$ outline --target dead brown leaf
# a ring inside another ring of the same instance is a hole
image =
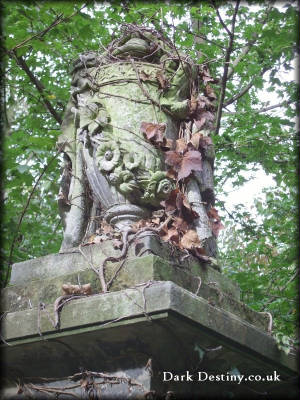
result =
[[[142,122],[140,128],[146,139],[150,141],[153,145],[159,146],[163,144],[165,145],[166,143],[166,138],[164,137],[164,133],[166,128],[166,124],[157,124],[145,122]]]
[[[158,70],[156,74],[156,76],[159,86],[159,88],[164,90],[169,88],[170,86],[170,84],[168,80],[165,76],[161,70]]]
[[[189,229],[183,236],[181,240],[181,244],[184,248],[188,249],[192,249],[196,248],[201,247],[201,242],[196,231],[193,229]]]
[[[145,81],[150,80],[150,74],[148,74],[144,71],[141,71],[139,74],[139,76],[141,80],[141,81]]]
[[[223,224],[218,220],[219,221],[213,221],[212,224],[212,231],[215,236],[218,237],[219,233],[220,230],[225,228]]]
[[[204,91],[207,97],[211,100],[216,100],[217,98],[217,97],[213,90],[209,84],[208,83],[205,87]]]
[[[194,147],[194,148],[198,150],[207,148],[208,146],[213,144],[211,137],[209,136],[204,135],[200,132],[197,132],[193,134],[189,143],[191,143]]]
[[[187,177],[194,171],[202,171],[202,157],[200,152],[196,150],[189,150],[182,154],[175,151],[170,151],[166,152],[166,157],[165,162],[172,167],[178,173],[177,180],[181,180]]]
[[[62,285],[62,289],[65,295],[81,295],[79,294],[87,295],[91,295],[92,293],[91,285],[90,283],[82,285],[75,285],[68,283],[69,284],[64,284]]]
[[[167,232],[162,236],[161,236],[164,241],[171,241],[177,243],[179,243],[179,234],[178,230],[174,227],[172,227],[167,230]]]

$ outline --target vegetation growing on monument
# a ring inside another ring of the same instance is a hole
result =
[[[222,216],[225,227],[219,257],[226,273],[238,282],[243,292],[243,301],[258,311],[270,311],[274,319],[274,329],[282,335],[293,336],[295,331],[296,311],[295,303],[297,271],[296,260],[297,253],[296,160],[296,130],[295,123],[298,88],[294,81],[288,78],[296,50],[296,4],[291,0],[274,7],[273,2],[240,2],[233,3],[203,2],[185,8],[181,4],[153,3],[111,2],[105,6],[64,3],[37,2],[27,3],[6,1],[4,7],[4,49],[6,74],[5,83],[4,125],[5,211],[3,215],[3,256],[4,266],[3,283],[7,282],[7,272],[11,263],[57,251],[60,245],[62,229],[57,207],[57,198],[59,182],[59,155],[55,146],[68,97],[70,84],[69,65],[80,53],[89,50],[102,52],[114,36],[120,34],[121,23],[134,23],[152,26],[168,35],[178,50],[187,53],[198,63],[208,62],[211,75],[220,79],[214,86],[218,106],[216,128],[213,140],[216,151],[215,176],[216,206]],[[244,171],[254,171],[260,168],[275,179],[276,186],[266,189],[265,199],[256,198],[256,208],[252,213],[241,204],[233,213],[228,213],[218,198],[226,181],[230,181],[237,188],[245,183]],[[276,101],[265,100],[265,91],[276,94]]]

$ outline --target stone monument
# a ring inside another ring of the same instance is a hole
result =
[[[83,54],[73,64],[71,93],[58,143],[64,154],[65,165],[61,181],[59,207],[64,226],[64,236],[60,252],[13,265],[10,286],[4,289],[2,306],[5,383],[3,398],[11,399],[36,398],[130,398],[163,399],[199,397],[269,395],[289,390],[292,397],[296,392],[293,380],[298,376],[295,358],[279,351],[271,335],[272,319],[271,314],[255,312],[241,302],[238,285],[223,276],[216,262],[216,235],[222,226],[214,204],[213,172],[214,150],[211,135],[214,129],[215,103],[216,97],[211,85],[216,82],[210,75],[206,65],[196,65],[160,33],[144,27],[125,24],[122,37],[113,41],[102,53],[90,52]],[[261,376],[261,381],[251,380],[248,376]]]

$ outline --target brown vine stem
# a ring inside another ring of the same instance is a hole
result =
[[[89,295],[64,295],[59,297],[55,300],[54,307],[54,314],[55,316],[54,325],[53,325],[55,329],[59,329],[60,327],[60,317],[59,315],[62,308],[66,303],[75,299],[82,298],[82,297],[86,297]],[[64,300],[63,302],[61,301]]]
[[[164,112],[174,117],[173,113],[167,109],[167,108],[160,105],[157,101],[152,98],[146,88],[144,87],[139,75],[139,73],[133,59],[130,59],[132,66],[136,74],[138,84],[141,90],[147,99],[150,100],[153,106],[157,106],[159,109],[163,109]],[[155,107],[154,109],[155,113],[156,113]]]

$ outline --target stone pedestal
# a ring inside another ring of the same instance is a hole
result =
[[[293,380],[297,377],[296,360],[280,351],[268,331],[269,319],[267,315],[255,312],[239,301],[239,288],[217,270],[201,264],[192,257],[186,257],[160,241],[155,235],[141,239],[130,250],[126,261],[108,293],[101,294],[99,281],[90,264],[98,267],[107,255],[118,254],[110,241],[83,247],[84,256],[75,248],[65,253],[52,255],[14,265],[10,285],[4,290],[3,309],[8,312],[3,319],[3,349],[5,389],[3,396],[7,399],[27,398],[24,388],[33,392],[33,398],[46,398],[49,394],[54,398],[58,392],[60,398],[92,398],[98,389],[98,398],[210,398],[255,398],[259,395],[263,398],[269,398],[283,390],[286,397],[294,398],[298,391]],[[93,295],[74,299],[63,306],[60,315],[60,329],[53,327],[55,300],[62,295],[61,285],[68,282],[75,284],[91,283]],[[106,269],[106,280],[110,279],[118,268],[119,263],[108,263]],[[29,383],[18,391],[14,382]]]

